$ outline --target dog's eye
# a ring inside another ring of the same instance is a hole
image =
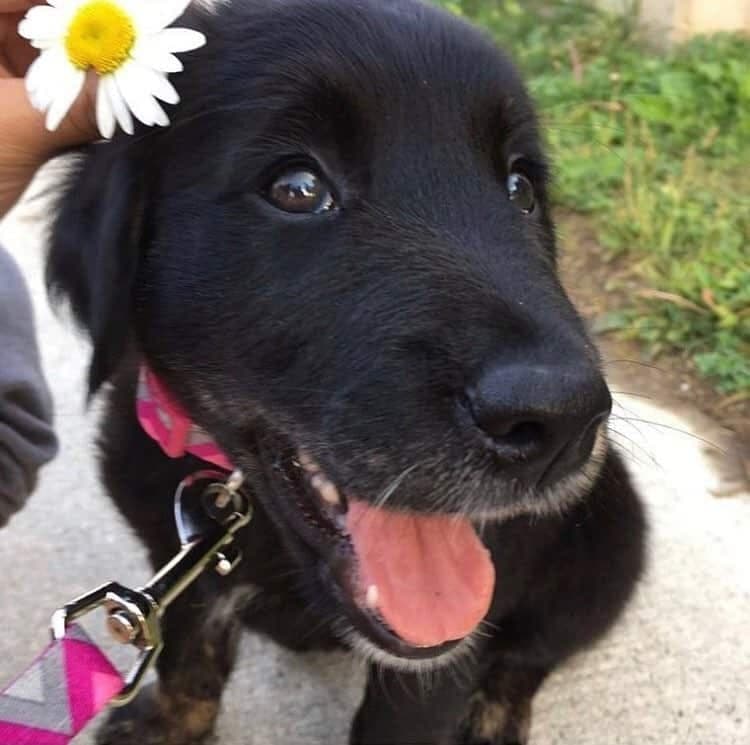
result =
[[[509,198],[524,214],[530,214],[534,209],[536,202],[534,188],[530,180],[520,172],[514,171],[508,176],[507,187]]]
[[[266,197],[271,204],[284,211],[292,213],[306,213],[319,214],[332,209],[335,204],[331,189],[323,179],[313,171],[302,168],[291,168],[276,176],[267,190]]]

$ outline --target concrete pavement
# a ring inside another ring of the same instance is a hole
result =
[[[631,469],[646,498],[652,522],[650,570],[624,620],[606,640],[553,675],[537,699],[532,738],[533,745],[746,745],[750,742],[750,494],[720,500],[710,495],[719,478],[706,454],[701,432],[693,432],[687,421],[642,398],[620,396],[614,438],[628,453]],[[87,358],[86,344],[73,332],[71,323],[56,319],[49,310],[41,283],[42,217],[37,203],[12,214],[0,227],[0,241],[9,247],[27,274],[37,308],[38,331],[46,369],[55,397],[62,450],[57,460],[46,469],[31,504],[0,535],[0,606],[3,622],[0,637],[0,682],[15,675],[46,644],[48,615],[57,605],[110,578],[139,585],[149,574],[141,550],[106,499],[96,478],[92,444],[96,414],[84,412],[84,370]],[[346,742],[346,731],[359,697],[357,681],[364,679],[361,665],[347,656],[292,655],[257,637],[248,634],[221,716],[220,734],[224,745],[334,745]],[[90,745],[93,739],[86,733],[75,742]],[[614,386],[628,391],[626,379]]]

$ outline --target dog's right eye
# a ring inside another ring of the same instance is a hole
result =
[[[285,212],[296,213],[318,214],[329,211],[335,207],[335,201],[331,189],[324,179],[312,170],[297,167],[289,169],[276,176],[266,191],[266,198],[272,205]]]
[[[532,213],[536,203],[536,199],[533,186],[530,180],[523,174],[517,171],[513,171],[509,176],[507,182],[508,195],[510,200],[520,209],[523,214],[528,215]]]

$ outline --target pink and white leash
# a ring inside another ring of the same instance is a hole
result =
[[[110,661],[78,625],[71,625],[63,639],[53,641],[31,666],[7,687],[0,695],[0,745],[66,745],[101,711],[122,692],[125,682]]]

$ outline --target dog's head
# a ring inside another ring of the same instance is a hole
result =
[[[62,199],[53,235],[49,269],[52,286],[65,293],[95,342],[91,387],[109,378],[127,350],[135,349],[191,414],[252,477],[258,498],[317,588],[365,648],[387,658],[438,658],[479,623],[493,593],[493,568],[471,522],[556,511],[585,493],[596,473],[610,401],[595,351],[558,280],[545,165],[532,106],[512,64],[480,32],[451,15],[411,0],[239,0],[191,17],[209,39],[175,81],[184,97],[166,131],[145,130],[88,148]]]

